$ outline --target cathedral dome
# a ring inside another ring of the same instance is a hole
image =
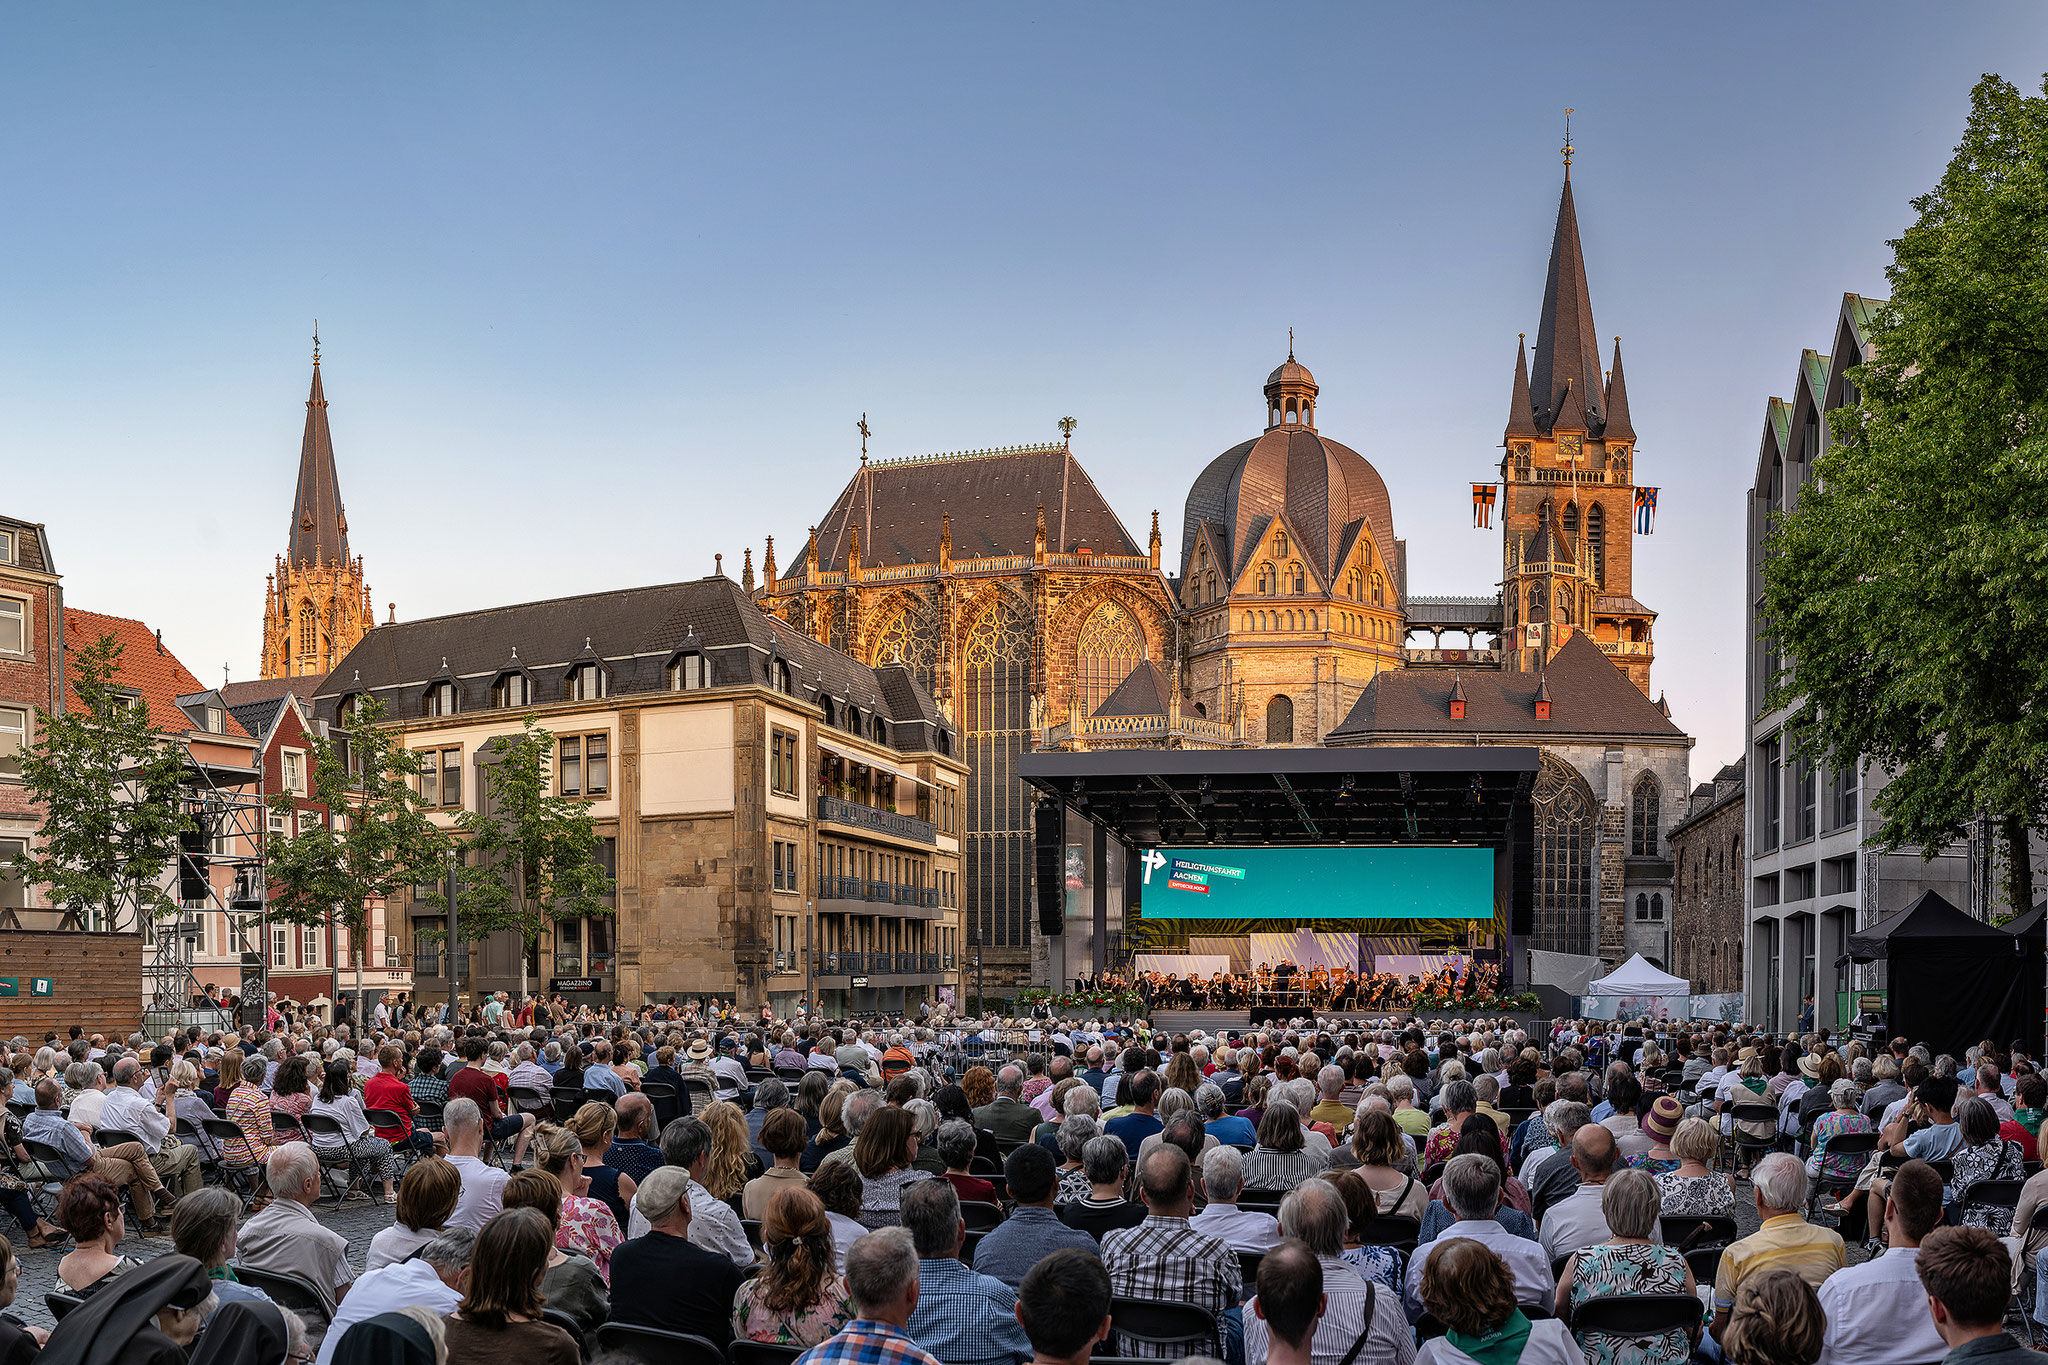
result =
[[[1320,435],[1311,422],[1274,407],[1275,397],[1313,403],[1314,378],[1291,356],[1267,381],[1269,428],[1262,436],[1234,447],[1212,460],[1192,484],[1184,510],[1183,575],[1204,524],[1218,537],[1233,574],[1240,572],[1251,550],[1282,516],[1325,585],[1334,583],[1336,568],[1356,546],[1358,534],[1369,534],[1381,559],[1392,563],[1395,552],[1391,502],[1383,479],[1366,459],[1348,447]]]

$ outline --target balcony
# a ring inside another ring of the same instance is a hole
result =
[[[918,984],[917,978],[929,978],[954,969],[957,959],[951,954],[840,951],[818,953],[817,962],[821,988],[834,988],[824,978],[864,976],[874,978],[877,985]],[[791,961],[790,971],[800,970],[800,955],[792,953],[776,955],[778,961],[786,955]]]
[[[883,907],[898,907],[898,917],[937,920],[944,908],[936,887],[868,880],[856,877],[828,876],[818,879],[820,913],[871,914],[891,913]]]
[[[929,845],[935,843],[936,829],[931,822],[837,797],[820,795],[817,799],[817,814],[819,819]]]

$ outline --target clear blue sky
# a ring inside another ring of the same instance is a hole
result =
[[[1638,548],[1636,594],[1660,612],[1655,683],[1699,742],[1696,782],[1740,752],[1743,510],[1768,395],[1788,392],[1800,347],[1825,347],[1842,292],[1883,293],[1887,247],[1951,153],[1977,75],[1994,70],[2033,90],[2048,62],[2048,13],[2037,4],[1710,6],[1120,6],[93,6],[9,8],[0,33],[0,510],[47,523],[74,605],[146,619],[203,679],[255,674],[264,576],[285,538],[316,316],[351,534],[377,599],[407,616],[704,574],[772,533],[788,557],[856,465],[861,411],[885,457],[1045,439],[1072,413],[1078,453],[1137,537],[1159,507],[1174,563],[1184,491],[1204,462],[1262,426],[1261,384],[1293,328],[1322,386],[1319,426],[1373,460],[1389,483],[1416,593],[1488,591],[1498,579],[1498,537],[1470,530],[1467,486],[1496,465],[1517,331],[1534,332],[1558,187],[1560,110],[1575,105],[1576,180],[1598,328],[1624,340],[1643,481],[1663,488],[1657,534]]]

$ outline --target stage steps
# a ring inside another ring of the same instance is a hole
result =
[[[1251,1024],[1251,1014],[1249,1010],[1208,1009],[1204,1010],[1154,1010],[1147,1017],[1152,1028],[1170,1033],[1191,1032],[1200,1029],[1214,1035],[1227,1030],[1249,1031]]]

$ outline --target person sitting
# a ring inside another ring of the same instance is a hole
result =
[[[1297,1111],[1291,1103],[1276,1098],[1267,1107],[1258,1124],[1258,1143],[1241,1165],[1245,1188],[1257,1190],[1289,1190],[1318,1174],[1329,1165],[1326,1152],[1308,1150]]]
[[[1545,1255],[1553,1263],[1585,1247],[1608,1241],[1612,1233],[1603,1213],[1604,1185],[1615,1172],[1619,1156],[1618,1143],[1610,1128],[1598,1123],[1583,1126],[1575,1133],[1569,1158],[1581,1181],[1569,1195],[1550,1206],[1542,1221],[1539,1239]]]
[[[1640,1080],[1622,1064],[1617,1063],[1608,1078],[1606,1103],[1611,1106],[1610,1112],[1597,1120],[1614,1138],[1618,1150],[1617,1165],[1628,1164],[1646,1155],[1654,1144],[1654,1139],[1642,1130],[1636,1112],[1643,1090]]]
[[[274,1142],[274,1134],[267,1097],[261,1087],[269,1065],[259,1054],[241,1058],[240,1079],[230,1092],[225,1108],[226,1117],[240,1128],[240,1138],[228,1138],[222,1145],[222,1159],[228,1166],[238,1169],[261,1168]],[[224,1068],[233,1068],[232,1059],[241,1054],[230,1052],[222,1064]]]
[[[1422,1292],[1423,1270],[1443,1242],[1458,1239],[1476,1241],[1493,1250],[1512,1275],[1516,1302],[1546,1309],[1554,1297],[1555,1285],[1549,1262],[1536,1240],[1513,1233],[1497,1219],[1500,1183],[1500,1164],[1469,1152],[1453,1156],[1443,1172],[1444,1207],[1454,1220],[1436,1239],[1422,1243],[1411,1257],[1404,1294],[1411,1320],[1417,1319],[1425,1307]]]
[[[180,1196],[198,1190],[203,1182],[199,1147],[168,1142],[175,1126],[177,1086],[167,1078],[156,1089],[155,1101],[144,1097],[141,1091],[146,1069],[136,1057],[124,1057],[113,1065],[112,1088],[106,1091],[96,1128],[135,1134],[164,1185]]]
[[[1140,1167],[1138,1185],[1148,1214],[1141,1224],[1108,1232],[1102,1239],[1102,1257],[1118,1297],[1165,1298],[1202,1307],[1218,1318],[1239,1300],[1243,1275],[1235,1252],[1224,1241],[1193,1230],[1189,1225],[1194,1193],[1191,1161],[1178,1146],[1163,1145],[1150,1153]],[[1174,1358],[1182,1354],[1170,1345],[1143,1343],[1119,1334],[1117,1355]]]
[[[1951,1209],[1956,1221],[1964,1225],[1988,1227],[1995,1234],[2004,1235],[2011,1227],[2012,1208],[1972,1203],[1969,1196],[1970,1186],[1986,1180],[2024,1180],[2025,1147],[2001,1136],[2001,1123],[1991,1103],[1981,1095],[1970,1095],[1957,1103],[1957,1128],[1962,1138],[1952,1157],[1952,1176],[1949,1183]]]
[[[1523,1276],[1511,1269],[1494,1244],[1454,1235],[1440,1240],[1412,1262],[1414,1311],[1425,1311],[1445,1327],[1444,1335],[1424,1341],[1415,1358],[1416,1365],[1583,1365],[1587,1359],[1565,1324],[1551,1317],[1531,1321],[1521,1309],[1530,1305]],[[1479,1161],[1470,1154],[1454,1157],[1452,1165]]]
[[[1459,1078],[1446,1083],[1441,1093],[1443,1123],[1430,1131],[1419,1160],[1425,1172],[1452,1157],[1465,1118],[1477,1112],[1477,1093],[1470,1081]],[[1505,1159],[1508,1150],[1505,1134],[1501,1134],[1502,1154]]]
[[[731,1339],[733,1299],[742,1282],[741,1272],[730,1259],[691,1240],[693,1209],[690,1197],[692,1182],[685,1169],[666,1165],[651,1173],[635,1195],[635,1219],[647,1219],[646,1231],[620,1244],[612,1255],[612,1320],[693,1334],[724,1344]]]
[[[1747,1276],[1766,1270],[1790,1269],[1815,1288],[1846,1264],[1846,1252],[1842,1237],[1834,1230],[1809,1224],[1803,1216],[1808,1190],[1805,1168],[1798,1159],[1786,1153],[1770,1153],[1757,1162],[1753,1171],[1755,1204],[1761,1223],[1758,1232],[1730,1244],[1723,1252],[1714,1288],[1714,1337],[1722,1341],[1739,1287]]]
[[[545,1299],[541,1287],[553,1248],[553,1230],[544,1214],[533,1208],[509,1208],[494,1214],[477,1236],[465,1292],[457,1311],[446,1318],[447,1365],[503,1365],[510,1360],[525,1365],[581,1365],[580,1348],[568,1332],[541,1318]]]
[[[387,1043],[376,1054],[377,1072],[366,1080],[362,1096],[365,1117],[374,1109],[398,1117],[396,1125],[373,1127],[374,1133],[395,1151],[403,1149],[423,1154],[438,1154],[446,1150],[440,1133],[425,1129],[417,1124],[418,1104],[405,1078],[405,1052],[397,1043]]]
[[[1310,1348],[1313,1365],[1337,1365],[1355,1356],[1360,1340],[1364,1343],[1361,1359],[1407,1365],[1414,1353],[1413,1338],[1397,1295],[1370,1283],[1342,1257],[1349,1212],[1342,1194],[1332,1183],[1318,1179],[1299,1185],[1281,1202],[1280,1227],[1287,1238],[1302,1245],[1318,1259],[1326,1308]],[[1255,1307],[1243,1320],[1246,1360],[1262,1360],[1268,1352],[1267,1324]]]
[[[805,1125],[802,1116],[791,1108],[783,1107],[771,1111],[760,1130],[761,1148],[770,1154],[772,1166],[746,1184],[742,1192],[742,1208],[745,1218],[758,1221],[764,1219],[766,1209],[776,1195],[785,1189],[805,1187],[807,1179],[798,1166],[806,1141]]]
[[[347,1063],[338,1059],[326,1063],[309,1113],[334,1119],[343,1130],[337,1135],[309,1131],[309,1140],[324,1164],[353,1167],[360,1165],[381,1182],[384,1204],[395,1204],[392,1144],[373,1132],[353,1087],[353,1074]]]
[[[1581,1100],[1562,1098],[1553,1102],[1545,1115],[1546,1125],[1556,1145],[1534,1151],[1524,1163],[1520,1177],[1530,1194],[1532,1215],[1540,1221],[1551,1206],[1569,1195],[1579,1182],[1580,1176],[1568,1157],[1578,1131],[1592,1123],[1588,1106]]]
[[[1734,1365],[1815,1365],[1825,1349],[1824,1322],[1815,1291],[1795,1270],[1778,1269],[1751,1276],[1744,1284],[1722,1343],[1724,1357]],[[2012,1350],[2028,1358],[2037,1355],[2014,1345]],[[1989,1358],[2002,1359],[2005,1352],[1994,1352]]]
[[[744,1115],[732,1101],[719,1100],[703,1107],[698,1115],[713,1134],[712,1156],[707,1166],[705,1184],[712,1195],[721,1200],[729,1200],[741,1194],[747,1182],[763,1173],[764,1167],[754,1154]]]
[[[967,1234],[956,1191],[945,1181],[924,1181],[903,1190],[900,1216],[918,1254],[919,1297],[906,1329],[920,1347],[950,1365],[1013,1365],[1029,1347],[1015,1314],[1016,1298],[1011,1286],[970,1269],[958,1259]]]
[[[936,1136],[938,1150],[944,1166],[944,1178],[953,1185],[962,1201],[995,1204],[1000,1202],[993,1184],[969,1173],[969,1169],[978,1149],[978,1138],[972,1124],[958,1120],[947,1120],[939,1125]]]
[[[63,1092],[54,1080],[46,1078],[36,1084],[37,1109],[22,1121],[23,1140],[40,1142],[55,1149],[59,1157],[45,1164],[49,1174],[66,1179],[89,1173],[117,1188],[126,1187],[145,1235],[162,1232],[168,1226],[158,1216],[175,1206],[175,1198],[166,1190],[140,1142],[129,1142],[97,1149],[78,1128],[59,1112]]]
[[[1925,1237],[1940,1225],[1943,1215],[1942,1182],[1938,1173],[1924,1161],[1914,1160],[1902,1164],[1894,1174],[1885,1214],[1887,1249],[1874,1259],[1835,1272],[1818,1288],[1818,1300],[1826,1323],[1824,1357],[1841,1365],[1910,1365],[1937,1360],[1948,1349],[1929,1315],[1901,1310],[1901,1306],[1925,1297],[1917,1273],[1918,1250]]]
[[[503,1197],[506,1210],[525,1208],[536,1210],[548,1218],[552,1241],[540,1287],[546,1305],[568,1313],[586,1337],[610,1317],[609,1291],[602,1270],[586,1255],[565,1249],[561,1214],[562,1185],[555,1176],[539,1168],[520,1171],[509,1177]]]
[[[182,1199],[171,1221],[172,1241],[177,1252],[199,1261],[214,1284],[214,1291],[222,1303],[244,1300],[270,1302],[269,1295],[240,1283],[231,1262],[237,1247],[237,1225],[243,1209],[239,1197],[229,1190],[215,1187],[201,1190]]]
[[[354,1285],[321,1339],[316,1365],[333,1365],[338,1356],[345,1361],[361,1348],[347,1340],[358,1325],[384,1314],[412,1309],[430,1311],[437,1321],[460,1307],[477,1236],[465,1227],[443,1230],[419,1249],[418,1255],[367,1271]]]
[[[1112,1230],[1135,1227],[1146,1219],[1144,1207],[1124,1197],[1125,1176],[1129,1161],[1128,1150],[1120,1139],[1106,1133],[1086,1142],[1081,1153],[1082,1164],[1091,1189],[1085,1199],[1071,1200],[1058,1208],[1061,1221],[1068,1226],[1087,1233],[1099,1243]]]
[[[836,1270],[833,1230],[821,1200],[804,1188],[787,1186],[776,1191],[763,1213],[764,1266],[760,1275],[741,1282],[731,1308],[731,1337],[783,1345],[813,1346],[829,1338],[852,1319],[854,1308],[843,1280]]]
[[[63,1289],[76,1295],[91,1295],[114,1278],[137,1267],[141,1262],[118,1251],[127,1231],[124,1215],[116,1187],[99,1176],[87,1174],[74,1177],[62,1187],[55,1210],[57,1219],[74,1241],[74,1247],[58,1263],[56,1278]]]
[[[1412,1164],[1413,1156],[1393,1114],[1383,1108],[1372,1108],[1371,1097],[1361,1101],[1360,1111],[1354,1123],[1349,1151],[1358,1164],[1353,1168],[1373,1192],[1378,1213],[1421,1219],[1429,1202],[1428,1189],[1410,1172],[1401,1167],[1404,1162]]]
[[[1006,1144],[1028,1141],[1039,1116],[1021,1099],[1024,1076],[1020,1067],[1008,1065],[996,1076],[994,1097],[987,1103],[973,1110],[973,1120],[976,1128],[990,1130],[998,1141]]]
[[[1106,1133],[1125,1143],[1128,1156],[1134,1160],[1145,1139],[1162,1131],[1163,1123],[1156,1115],[1156,1107],[1162,1088],[1161,1078],[1152,1071],[1139,1071],[1124,1088],[1131,1105],[1130,1109],[1106,1120],[1103,1125]]]
[[[447,1160],[459,1173],[461,1187],[456,1208],[446,1221],[447,1226],[464,1227],[477,1233],[502,1206],[502,1191],[508,1176],[504,1170],[480,1159],[483,1136],[483,1115],[474,1101],[464,1098],[449,1101],[442,1116],[443,1130],[448,1150]]]
[[[158,1258],[111,1283],[64,1317],[54,1328],[38,1360],[45,1365],[183,1365],[193,1342],[218,1304],[202,1266],[192,1258],[172,1253]]]
[[[239,1235],[239,1263],[250,1268],[294,1275],[306,1280],[319,1293],[326,1318],[331,1321],[354,1276],[348,1260],[348,1238],[324,1225],[310,1208],[320,1197],[322,1181],[317,1154],[304,1143],[291,1143],[274,1149],[267,1163],[268,1184],[273,1196],[270,1204],[247,1220]]]
[[[901,1197],[908,1186],[933,1179],[929,1173],[915,1168],[916,1142],[913,1119],[900,1108],[884,1105],[865,1120],[855,1146],[855,1165],[863,1181],[863,1199],[860,1220],[870,1230],[896,1224]]]
[[[619,1172],[621,1178],[636,1182],[661,1164],[659,1147],[649,1139],[657,1130],[657,1112],[653,1100],[641,1093],[633,1092],[618,1100],[615,1106],[615,1130],[608,1148],[602,1155],[602,1163]]]
[[[1303,1243],[1289,1240],[1263,1256],[1256,1277],[1256,1294],[1247,1308],[1246,1318],[1263,1324],[1267,1365],[1313,1365],[1312,1341],[1326,1308],[1321,1262]]]
[[[1033,1266],[1048,1254],[1063,1249],[1083,1250],[1095,1255],[1096,1243],[1089,1234],[1062,1223],[1054,1208],[1057,1171],[1052,1157],[1034,1143],[1015,1148],[1005,1160],[1005,1186],[1016,1207],[1007,1219],[982,1236],[974,1251],[974,1271],[1016,1289]]]
[[[1661,1201],[1653,1176],[1629,1167],[1612,1173],[1596,1187],[1599,1191],[1604,1226],[1612,1234],[1603,1242],[1573,1250],[1560,1276],[1555,1302],[1555,1317],[1568,1322],[1579,1305],[1600,1296],[1697,1292],[1690,1269],[1681,1252],[1654,1242]],[[1579,1338],[1589,1360],[1626,1361],[1630,1365],[1681,1365],[1691,1354],[1698,1324],[1692,1330],[1672,1329],[1659,1336],[1620,1337],[1598,1332],[1585,1333]]]
[[[703,1183],[712,1155],[713,1136],[709,1127],[701,1119],[686,1116],[673,1121],[662,1133],[661,1147],[666,1165],[681,1168],[691,1176],[686,1190],[691,1209],[689,1237],[697,1245],[725,1256],[741,1269],[753,1265],[756,1256],[737,1212],[728,1204],[712,1196]],[[629,1237],[639,1236],[651,1226],[636,1201],[627,1227]]]
[[[1031,1268],[1018,1290],[1017,1315],[1032,1351],[1034,1365],[1087,1365],[1094,1347],[1107,1338],[1111,1330],[1112,1287],[1108,1274],[1092,1250],[1069,1249],[1052,1252]]]
[[[1499,1165],[1502,1173],[1502,1209],[1530,1215],[1533,1223],[1533,1203],[1526,1186],[1509,1172],[1508,1166],[1498,1149],[1496,1130],[1489,1130],[1490,1121],[1482,1114],[1476,1113],[1465,1118],[1453,1155],[1469,1152],[1488,1157]],[[1427,1193],[1431,1199],[1441,1199],[1441,1176]],[[1505,1224],[1515,1226],[1511,1220],[1503,1218]]]
[[[1400,1296],[1405,1280],[1408,1254],[1399,1247],[1367,1240],[1378,1217],[1377,1202],[1371,1190],[1354,1170],[1325,1171],[1318,1179],[1337,1189],[1345,1205],[1347,1220],[1342,1259],[1367,1281],[1382,1284],[1393,1296]]]
[[[858,1220],[862,1191],[860,1176],[849,1163],[835,1162],[823,1167],[810,1180],[809,1189],[821,1200],[833,1235],[835,1267],[843,1276],[847,1251],[867,1230]]]
[[[1683,1120],[1671,1140],[1671,1149],[1679,1164],[1672,1172],[1654,1175],[1660,1191],[1662,1214],[1673,1216],[1734,1216],[1736,1201],[1730,1178],[1711,1169],[1720,1143],[1714,1128],[1706,1120],[1696,1117]]]
[[[373,1236],[366,1256],[365,1273],[404,1260],[439,1235],[454,1213],[462,1188],[461,1173],[448,1160],[429,1157],[415,1162],[399,1182],[395,1223]]]
[[[466,1063],[447,1079],[449,1105],[463,1098],[475,1103],[492,1141],[514,1140],[514,1166],[523,1164],[527,1146],[537,1119],[530,1113],[504,1113],[504,1094],[499,1079],[484,1070],[481,1063],[487,1049],[482,1039],[473,1037],[464,1040],[459,1050]]]
[[[941,1365],[938,1359],[921,1347],[907,1329],[920,1300],[920,1259],[910,1231],[895,1226],[861,1236],[846,1253],[845,1279],[857,1316],[826,1341],[803,1352],[795,1365]]]
[[[2009,1260],[1999,1239],[1986,1229],[1966,1226],[1936,1228],[1922,1241],[1915,1267],[1935,1329],[1949,1348],[1946,1363],[1954,1365],[2042,1365],[2042,1354],[2022,1347],[2004,1334],[2004,1320],[2010,1292]]]
[[[1244,1157],[1233,1147],[1224,1147],[1208,1154],[1199,1173],[1207,1205],[1190,1219],[1191,1228],[1224,1241],[1235,1250],[1262,1253],[1279,1244],[1281,1237],[1279,1221],[1272,1215],[1259,1210],[1239,1209],[1237,1202],[1243,1188],[1242,1168]]]
[[[600,1278],[608,1283],[610,1258],[623,1236],[620,1227],[607,1204],[587,1194],[590,1187],[584,1164],[585,1148],[576,1136],[558,1125],[547,1123],[537,1127],[532,1147],[538,1169],[556,1178],[561,1195],[559,1210],[555,1213],[558,1249],[587,1258],[595,1267]]]

